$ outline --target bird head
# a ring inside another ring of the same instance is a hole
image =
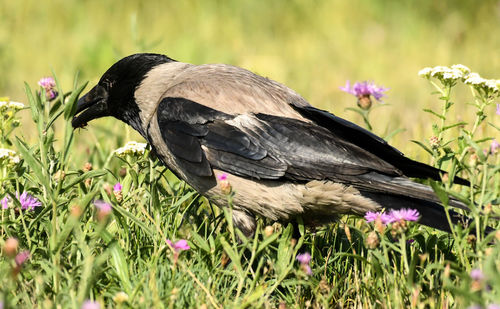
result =
[[[150,70],[156,66],[173,60],[164,55],[148,53],[141,53],[128,56],[120,60],[114,64],[106,71],[97,84],[86,94],[78,100],[75,115],[72,121],[73,128],[78,128],[86,126],[89,121],[106,116],[112,116],[123,121],[142,133],[142,128],[139,115],[139,109],[135,101],[134,96],[135,91]]]

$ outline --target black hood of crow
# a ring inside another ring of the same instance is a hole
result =
[[[77,128],[86,126],[89,121],[106,116],[112,116],[125,122],[133,127],[138,131],[142,131],[139,118],[139,110],[134,98],[135,91],[149,71],[156,66],[165,63],[175,61],[165,55],[150,53],[142,53],[128,56],[113,64],[103,75],[96,86],[95,86],[86,94],[78,100],[77,104],[76,115],[72,121],[72,127]]]

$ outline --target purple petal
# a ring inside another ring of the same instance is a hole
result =
[[[100,304],[98,302],[89,300],[86,300],[82,305],[81,309],[100,309]]]
[[[221,181],[227,180],[228,175],[226,173],[222,173],[222,174],[217,175],[217,179]]]
[[[498,151],[499,151],[500,145],[500,143],[495,139],[494,139],[491,144],[490,147],[490,151],[493,155],[494,154]]]
[[[178,241],[174,244],[173,248],[180,251],[185,250],[189,250],[190,248],[186,240],[183,239]]]
[[[399,210],[391,210],[389,213],[390,218],[388,223],[390,223],[403,220],[406,221],[416,221],[418,220],[420,215],[418,211],[414,209],[401,209]]]
[[[471,279],[475,280],[476,281],[480,281],[484,279],[484,275],[481,270],[476,268],[471,270],[470,275]]]
[[[347,84],[343,87],[339,87],[339,89],[350,94],[355,95],[356,95],[356,94],[353,88],[351,88],[351,85],[349,80],[347,80],[346,83]]]
[[[120,182],[116,183],[113,187],[113,190],[116,191],[122,191],[122,187],[123,188]]]
[[[95,199],[94,204],[98,210],[102,213],[107,214],[111,212],[112,210],[112,206],[108,203],[102,200],[96,200]]]
[[[15,260],[16,265],[20,266],[29,259],[30,256],[30,252],[26,250],[21,252],[16,255]]]
[[[2,209],[8,209],[9,197],[10,196],[5,196],[2,200],[1,199]]]
[[[296,257],[297,261],[298,261],[302,264],[309,264],[311,259],[311,255],[307,252],[306,253],[300,254],[299,253]]]

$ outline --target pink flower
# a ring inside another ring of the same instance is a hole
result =
[[[94,201],[94,204],[99,211],[104,213],[109,214],[112,210],[112,206],[108,203],[102,200],[98,200]]]
[[[398,221],[416,221],[418,220],[420,215],[418,211],[414,209],[402,209],[398,210],[392,210],[388,213],[390,218],[388,223],[390,223]]]
[[[43,205],[38,200],[36,197],[34,197],[26,192],[23,192],[20,196],[18,192],[16,192],[16,197],[19,201],[21,205],[21,209],[24,210],[29,210],[33,211],[36,207]],[[3,200],[2,202],[2,207],[4,207]]]
[[[100,309],[100,304],[98,302],[89,300],[86,300],[82,305],[81,309]]]
[[[311,256],[307,251],[306,253],[300,254],[299,253],[296,257],[296,260],[300,262],[302,264],[309,264],[311,260]]]
[[[351,87],[350,81],[348,79],[345,86],[339,89],[343,91],[351,94],[359,98],[366,96],[373,96],[376,100],[381,101],[379,100],[386,95],[383,93],[390,89],[388,88],[384,88],[376,85],[372,82],[365,81],[361,82],[357,82]]]
[[[223,181],[227,180],[227,176],[229,176],[225,173],[221,173],[223,174],[217,175],[217,179],[221,181]]]
[[[57,92],[54,88],[57,86],[53,77],[43,77],[45,78],[41,78],[38,82],[38,85],[45,89],[47,99],[51,100],[55,98],[57,96]]]
[[[312,275],[312,271],[310,267],[311,255],[307,252],[305,253],[296,255],[296,259],[301,265],[302,270],[308,275]]]
[[[190,248],[186,240],[182,239],[173,244],[172,241],[167,239],[166,241],[176,252],[180,251],[189,250]]]
[[[123,188],[120,182],[116,183],[113,187],[113,190],[116,191],[122,191],[122,187]]]
[[[472,269],[470,273],[470,277],[475,281],[480,281],[484,279],[484,275],[481,270],[476,268],[477,269]]]
[[[8,195],[7,194],[4,198],[3,197],[1,201],[2,207],[2,209],[8,209],[10,200],[10,196]]]
[[[391,216],[385,213],[381,212],[367,212],[364,217],[367,223],[368,222],[374,222],[378,220],[379,220],[384,224],[390,223],[391,221]]]
[[[97,209],[97,219],[102,222],[103,221],[105,220],[112,211],[112,206],[108,203],[102,200],[95,200],[94,203]]]
[[[497,103],[496,106],[496,114],[499,115],[500,115],[500,103]]]
[[[28,249],[17,254],[15,258],[15,262],[18,267],[19,267],[28,260],[30,256],[30,251],[29,253]]]
[[[491,144],[490,146],[490,150],[491,154],[495,154],[499,151],[500,145],[500,143],[495,139],[494,139]]]

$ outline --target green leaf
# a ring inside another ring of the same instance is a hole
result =
[[[240,276],[243,276],[244,272],[238,253],[232,248],[226,240],[224,236],[221,236],[220,241],[221,245],[235,267],[238,272]]]
[[[420,142],[415,140],[411,140],[411,142],[415,143],[421,147],[431,155],[433,155],[433,153],[427,146]]]
[[[389,141],[393,138],[391,137],[393,137],[399,133],[407,131],[405,130],[407,129],[400,128],[398,129],[396,129],[391,132],[384,137],[384,140]]]
[[[17,148],[28,165],[33,171],[39,182],[46,188],[47,192],[51,193],[50,190],[50,185],[46,175],[45,176],[42,170],[42,163],[31,154],[33,153],[29,150],[27,145],[17,136],[15,142]]]
[[[422,110],[433,115],[441,119],[445,120],[445,117],[435,112],[430,109],[424,109]]]
[[[85,83],[72,92],[64,108],[64,119],[68,120],[73,117],[76,111],[77,104],[77,100],[79,96],[85,88],[89,82],[85,82]]]

